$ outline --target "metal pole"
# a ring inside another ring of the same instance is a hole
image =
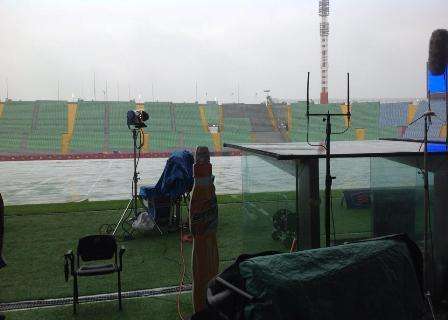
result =
[[[96,84],[95,75],[95,71],[93,74],[93,85],[94,101],[96,101]]]
[[[198,100],[198,93],[197,80],[195,83],[195,101],[197,104]]]
[[[326,117],[326,145],[325,143],[326,151],[326,167],[325,190],[325,229],[326,247],[330,246],[330,237],[331,229],[330,231],[331,199],[331,194],[332,180],[331,171],[330,158],[331,152],[330,154],[331,132],[331,118],[329,110]]]
[[[240,96],[239,87],[239,83],[237,83],[237,102],[239,105],[240,101]]]
[[[133,132],[133,156],[134,166],[133,185],[133,197],[134,207],[133,205],[134,216],[138,215],[137,214],[137,185],[138,181],[137,164],[137,129],[133,129],[132,134]]]
[[[427,151],[428,135],[427,137],[428,131],[428,115],[425,115],[424,120],[424,149],[423,168],[424,180],[424,272],[425,290],[428,290],[429,286],[428,285],[428,268],[429,261],[428,256],[428,246],[429,214],[429,186],[427,166]]]
[[[446,111],[446,115],[445,132],[446,137],[445,142],[446,140],[445,151],[448,147],[448,63],[445,69],[445,77],[444,75],[445,81],[445,95]]]
[[[297,252],[299,249],[299,245],[298,245],[302,239],[299,238],[300,232],[300,225],[299,220],[300,222],[299,213],[299,175],[298,160],[296,160],[295,163],[295,178],[296,176],[295,185],[295,200],[296,220],[296,238],[295,236],[297,243]]]
[[[154,85],[152,82],[152,101],[154,102],[155,101],[154,94]]]

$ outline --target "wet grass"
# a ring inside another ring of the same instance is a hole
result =
[[[98,233],[99,226],[105,223],[116,223],[125,205],[126,201],[107,201],[105,202],[92,202],[14,206],[6,207],[6,215],[5,256],[9,265],[0,271],[0,302],[5,302],[47,298],[67,297],[72,295],[72,282],[66,283],[64,279],[63,266],[64,261],[63,256],[67,249],[75,249],[78,239],[86,235]],[[243,214],[241,196],[219,196],[219,219],[218,240],[221,270],[233,262],[236,257],[242,253],[275,250],[286,251],[290,248],[271,238],[272,224],[272,213],[283,207],[291,207],[291,199],[287,196],[285,202],[277,202],[278,198],[265,194],[259,194],[253,201],[255,215]],[[123,283],[123,291],[178,285],[181,266],[179,232],[165,234],[161,236],[157,233],[138,235],[131,241],[119,241],[127,249],[124,256]],[[337,204],[334,211],[337,237],[343,239],[355,238],[361,233],[370,233],[370,210],[346,210]],[[116,277],[112,275],[102,277],[84,278],[79,280],[80,295],[112,292],[116,292]],[[187,269],[185,283],[191,283],[191,266],[190,262],[191,244],[184,242],[184,253]],[[187,214],[184,208],[183,217]]]
[[[123,310],[118,312],[117,301],[94,303],[89,303],[81,304],[78,309],[78,315],[72,315],[72,306],[55,307],[21,311],[12,311],[5,314],[7,320],[34,320],[69,319],[98,320],[114,320],[118,319],[122,320],[141,319],[161,320],[174,319],[179,319],[177,308],[177,296],[173,295],[161,297],[129,299],[123,301]],[[180,304],[182,313],[184,317],[192,314],[191,294],[182,294],[180,298]]]

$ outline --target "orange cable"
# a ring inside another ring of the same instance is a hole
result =
[[[181,311],[180,301],[180,297],[184,283],[184,279],[186,271],[186,267],[184,254],[183,249],[183,227],[181,224],[180,231],[180,249],[181,265],[182,263],[180,274],[180,279],[179,288],[177,296],[177,309],[180,320],[184,320],[184,318]]]

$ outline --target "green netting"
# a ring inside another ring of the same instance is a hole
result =
[[[3,114],[0,118],[0,151],[4,153],[33,152],[59,152],[61,145],[61,134],[66,131],[67,119],[66,102],[47,101],[25,102],[6,102]],[[77,152],[120,151],[131,151],[132,143],[126,123],[126,111],[135,108],[135,102],[88,102],[80,101],[78,105],[71,150]],[[171,133],[166,139],[156,136],[152,150],[167,150],[178,147],[194,148],[198,144],[213,146],[210,134],[204,132],[199,111],[199,105],[194,103],[173,104],[168,102],[147,102],[144,107],[150,116],[146,132],[177,132],[176,136]],[[375,139],[379,136],[384,137],[398,137],[398,129],[390,127],[378,129],[379,103],[352,103],[352,127],[344,135],[332,135],[332,140],[356,140],[356,128],[365,128],[365,139]],[[252,142],[252,126],[248,117],[237,117],[225,116],[220,138],[224,142],[245,143]],[[292,113],[292,121],[289,127],[289,135],[292,141],[306,141],[306,103],[300,102],[291,105]],[[325,137],[325,124],[320,117],[314,117],[310,120],[309,141],[323,141]],[[220,120],[219,106],[215,105],[204,105],[206,119],[209,124],[217,124]],[[325,113],[329,110],[335,113],[341,113],[339,104],[322,105],[312,104],[309,112]],[[332,132],[344,130],[344,117],[332,117]],[[263,136],[259,137],[258,142],[263,142]]]
[[[147,131],[173,131],[172,110],[172,104],[167,102],[146,102],[144,105],[145,110],[149,113],[149,117],[150,117]]]
[[[110,133],[109,136],[109,151],[116,152],[114,151],[129,152],[133,151],[133,142],[132,133],[129,129],[128,131]]]
[[[231,132],[240,133],[244,132],[245,134],[250,135],[249,134],[251,130],[251,124],[249,119],[247,118],[238,118],[226,117],[224,120],[224,132]]]
[[[371,103],[353,103],[351,110],[351,127],[345,134],[333,134],[331,138],[336,141],[339,140],[356,140],[356,129],[360,128],[365,129],[365,140],[377,139],[379,134],[378,125],[379,107],[379,103],[373,102]],[[296,103],[291,105],[292,109],[292,123],[289,131],[292,141],[306,141],[306,130],[307,126],[306,111],[306,103]],[[309,141],[323,141],[325,137],[326,122],[322,121],[324,117],[311,117],[309,123]],[[328,109],[332,113],[341,113],[340,104],[321,105],[317,104],[310,104],[310,113],[327,113]],[[345,127],[344,117],[331,117],[332,133],[344,131]]]
[[[386,126],[378,129],[379,133],[379,138],[400,138],[398,134],[398,128],[396,127]]]
[[[379,133],[378,125],[379,109],[379,103],[375,102],[370,103],[353,103],[351,109],[352,119],[352,123],[350,131],[352,132],[353,136],[355,136],[354,131],[357,128],[361,128],[365,129],[365,140],[371,140],[378,139]]]
[[[21,147],[22,141],[27,138],[26,137],[24,138],[22,134],[3,132],[5,133],[0,133],[0,151],[6,153],[13,153],[18,152],[22,150],[22,145]]]
[[[67,110],[66,101],[54,102],[56,101],[37,101],[38,111],[34,127],[32,127],[31,132],[28,138],[27,150],[33,152],[60,153],[62,134],[66,132],[67,122]]]
[[[4,104],[3,114],[0,118],[0,151],[7,153],[15,153],[21,151],[25,151],[27,141],[27,137],[30,131],[31,125],[32,125],[35,102],[23,101],[17,102],[8,102]]]
[[[175,123],[177,132],[194,132],[201,133],[204,135],[206,135],[202,126],[201,121],[198,104],[185,103],[181,104],[174,104],[175,110]]]
[[[292,141],[306,141],[307,133],[306,103],[297,103],[292,105],[292,124],[289,132]],[[313,141],[316,142],[325,140],[326,124],[323,120],[325,116],[312,116],[309,121],[308,132],[309,141]],[[341,114],[340,104],[330,104],[326,105],[314,104],[310,104],[310,113],[321,114],[325,114],[329,111],[333,114]],[[331,117],[332,131],[334,133],[342,132],[345,128],[344,116],[336,116]],[[332,134],[332,140],[349,140],[353,139],[353,135],[348,131],[343,134]]]
[[[108,137],[109,139],[109,143],[108,147],[109,151],[122,151],[129,152],[133,150],[133,143],[131,130],[127,126],[126,122],[127,118],[127,111],[136,109],[135,102],[108,102],[106,107],[106,111],[109,115],[109,133]]]
[[[211,137],[210,134],[201,132],[199,133],[193,133],[183,134],[183,145],[187,148],[195,148],[198,146],[206,146],[208,147],[210,151],[214,150],[214,145]]]
[[[22,101],[24,102],[8,102],[4,104],[4,108],[2,117],[0,117],[0,133],[12,132],[17,133],[28,132],[31,127],[33,118],[33,110],[36,102]]]
[[[251,141],[250,133],[246,132],[233,132],[225,131],[221,133],[222,141],[225,143],[250,143]]]
[[[103,151],[104,137],[105,137],[104,132],[105,131],[104,122],[106,102],[80,102],[78,105],[74,132],[71,143],[71,151],[76,152],[99,152]]]
[[[221,133],[221,138],[224,143],[247,143],[251,142],[251,138],[250,134],[251,130],[251,124],[249,118],[234,118],[228,117],[224,119],[224,129]]]
[[[136,109],[135,102],[108,102],[107,104],[109,112],[109,131],[111,134],[116,133],[127,133],[129,130],[126,124],[127,116],[127,111]]]
[[[179,134],[176,132],[168,131],[170,132],[150,132],[149,149],[151,151],[168,151],[171,149],[178,148],[180,147],[179,140]]]
[[[220,120],[220,117],[219,106],[214,104],[212,105],[205,105],[204,108],[205,110],[206,118],[209,124],[219,124]]]

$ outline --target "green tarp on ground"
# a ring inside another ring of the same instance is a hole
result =
[[[416,259],[405,240],[396,239],[369,241],[327,248],[304,251],[291,254],[279,254],[252,258],[240,263],[239,270],[245,281],[245,290],[263,302],[245,305],[245,319],[302,319],[318,320],[345,319],[371,319],[392,320],[428,319],[428,308],[424,301],[418,276],[416,270]]]

